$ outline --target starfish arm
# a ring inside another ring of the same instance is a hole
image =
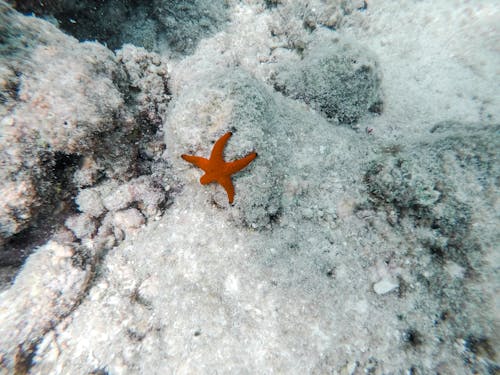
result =
[[[217,182],[225,189],[228,196],[229,203],[232,204],[234,199],[235,192],[233,182],[232,184],[231,177],[229,176],[218,177]]]
[[[188,155],[184,154],[180,156],[185,160],[206,171],[209,166],[209,160],[205,159],[205,158],[192,155]]]
[[[257,153],[253,152],[243,158],[227,163],[225,168],[227,173],[232,174],[236,173],[244,168],[257,157]]]
[[[231,131],[226,133],[215,143],[210,156],[210,160],[214,159],[215,160],[223,160],[223,152],[226,144],[228,140],[232,135]]]

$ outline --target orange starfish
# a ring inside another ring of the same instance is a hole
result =
[[[214,182],[219,183],[227,192],[229,203],[232,204],[234,199],[235,192],[233,184],[230,176],[241,170],[254,160],[258,153],[252,152],[243,158],[230,162],[226,162],[223,157],[223,152],[228,139],[233,135],[230,131],[221,137],[215,144],[213,148],[209,159],[197,156],[184,154],[180,156],[187,161],[202,169],[205,173],[200,179],[200,184],[205,185]]]

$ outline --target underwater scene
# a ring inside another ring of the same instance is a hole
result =
[[[500,10],[497,0],[89,0],[0,0],[0,374],[122,375],[141,374],[492,375],[500,373]]]

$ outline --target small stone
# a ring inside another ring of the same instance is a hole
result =
[[[376,293],[380,295],[386,294],[399,287],[399,284],[388,278],[386,278],[379,281],[373,285],[373,288]]]
[[[116,212],[114,216],[114,225],[122,230],[126,232],[132,229],[136,229],[141,227],[145,222],[144,216],[140,212],[140,211],[134,208],[132,208],[125,210]]]
[[[65,223],[66,227],[70,229],[74,233],[76,237],[81,239],[85,237],[91,236],[95,233],[96,229],[96,224],[94,219],[90,215],[84,214],[79,215],[74,215],[66,219]]]
[[[302,212],[303,217],[307,219],[311,219],[313,217],[314,213],[314,211],[310,208],[304,208]]]
[[[452,261],[448,261],[445,266],[446,271],[447,271],[452,278],[460,279],[464,278],[466,272],[465,268],[462,267],[458,264]]]
[[[150,218],[158,214],[160,205],[165,201],[165,195],[159,187],[155,187],[151,179],[145,177],[141,177],[134,180],[129,183],[129,189],[135,202],[138,202],[138,207],[142,213],[148,218]]]
[[[65,227],[60,227],[54,234],[52,238],[55,242],[57,242],[61,244],[68,244],[73,242],[77,239],[76,238],[73,232],[67,228]]]
[[[76,198],[76,202],[78,206],[80,211],[89,215],[93,217],[97,217],[101,216],[105,212],[105,208],[102,202],[100,194],[96,190],[92,189],[82,189]]]
[[[339,218],[343,219],[353,215],[355,206],[356,206],[356,202],[353,198],[347,197],[345,197],[338,202],[336,208],[336,213]]]
[[[112,223],[114,214],[109,211],[104,218],[98,230],[95,240],[98,248],[102,248],[109,249],[116,245],[116,241]]]
[[[82,164],[81,168],[75,172],[73,179],[76,185],[80,187],[94,185],[97,180],[100,171],[99,167],[93,158],[89,157],[85,157]]]
[[[160,57],[156,54],[152,56],[152,64],[156,66],[159,66],[161,63]]]
[[[15,122],[13,117],[9,116],[2,118],[1,124],[4,126],[13,126]]]
[[[151,303],[151,301],[154,301],[161,291],[161,284],[157,276],[152,275],[143,281],[139,287],[138,292],[138,296],[143,302]]]
[[[110,211],[114,211],[125,208],[131,204],[134,200],[132,192],[131,192],[128,183],[120,186],[109,194],[103,199],[103,203],[105,208]]]
[[[68,258],[74,255],[74,250],[72,246],[67,245],[63,245],[53,241],[52,241],[47,244],[50,246],[53,253],[56,257],[61,258]]]

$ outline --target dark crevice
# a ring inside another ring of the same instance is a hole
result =
[[[38,247],[44,244],[54,233],[56,229],[63,225],[65,218],[77,211],[73,199],[77,189],[71,180],[81,161],[81,156],[59,152],[51,153],[41,154],[42,169],[35,172],[39,180],[37,189],[40,200],[39,206],[33,209],[32,217],[30,226],[9,238],[0,248],[0,267],[20,267],[27,257]]]

